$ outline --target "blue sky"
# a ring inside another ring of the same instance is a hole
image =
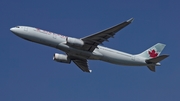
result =
[[[101,100],[105,101],[114,100],[126,100],[130,101],[134,100],[141,101],[180,101],[180,72],[179,57],[180,47],[179,49],[180,37],[180,19],[179,7],[180,2],[177,0],[150,0],[146,1],[140,0],[108,0],[100,1],[94,0],[88,1],[80,0],[76,1],[64,0],[27,0],[29,1],[23,0],[1,0],[0,3],[0,43],[1,41],[0,48],[0,99],[2,101],[79,101],[97,101]],[[149,71],[147,67],[132,67],[120,66],[99,61],[89,61],[90,68],[94,71],[91,73],[84,73],[74,64],[64,64],[53,61],[52,58],[54,53],[63,53],[62,51],[27,41],[16,36],[9,31],[10,28],[19,25],[31,26],[68,36],[80,38],[111,27],[132,17],[136,20],[131,24],[116,34],[115,38],[110,40],[110,42],[105,42],[104,46],[112,48],[134,54],[139,53],[159,42],[163,43],[167,45],[161,54],[170,54],[170,57],[161,62],[162,66],[158,67],[156,73]]]

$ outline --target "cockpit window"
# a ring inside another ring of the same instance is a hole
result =
[[[16,26],[16,28],[21,28],[18,26]]]

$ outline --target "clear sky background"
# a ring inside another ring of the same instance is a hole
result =
[[[106,0],[102,1],[92,0],[91,1],[83,0],[69,1],[71,0],[0,0],[0,7],[0,71],[0,101],[100,101],[98,100],[108,101],[112,100],[117,101],[121,100],[124,101],[180,101],[180,53],[180,44],[180,1],[178,0],[129,0]],[[167,45],[161,54],[169,54],[171,56],[161,62],[161,66],[157,68],[155,73],[150,71],[147,67],[133,67],[121,66],[99,61],[89,61],[90,68],[94,71],[91,73],[83,73],[74,63],[68,64],[59,63],[52,60],[53,54],[58,53],[64,54],[62,51],[24,40],[16,36],[10,32],[9,28],[19,25],[23,25],[35,27],[68,36],[80,38],[92,34],[110,27],[129,19],[129,18],[133,17],[135,21],[116,34],[114,39],[110,38],[110,42],[105,42],[104,46],[116,49],[122,51],[134,54],[140,53],[155,44],[159,42],[163,43]]]

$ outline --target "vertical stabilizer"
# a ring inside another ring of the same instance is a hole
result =
[[[158,43],[156,44],[143,52],[139,54],[138,55],[138,56],[143,57],[149,59],[158,57],[166,45],[161,43]]]

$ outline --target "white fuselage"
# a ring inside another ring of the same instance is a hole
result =
[[[66,44],[66,39],[67,37],[62,35],[50,32],[36,28],[24,26],[20,26],[16,27],[9,29],[18,36],[22,38],[27,40],[45,45],[59,49],[65,52],[66,53],[70,54],[73,56],[81,58],[96,60],[100,60],[111,63],[121,65],[138,66],[146,66],[145,58],[123,52],[112,49],[105,47],[101,46],[97,46],[93,52],[85,51],[75,48],[71,47]]]

